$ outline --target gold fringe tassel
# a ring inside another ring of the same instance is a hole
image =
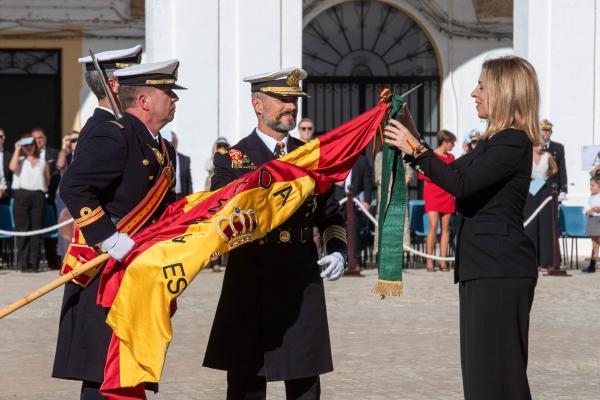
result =
[[[401,296],[403,287],[403,283],[404,282],[400,281],[378,280],[373,291],[375,293],[381,296],[382,300],[387,296]]]

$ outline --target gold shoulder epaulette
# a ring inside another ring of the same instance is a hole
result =
[[[124,129],[124,126],[122,124],[115,120],[111,120],[113,121],[108,121],[114,124],[119,127],[119,128]]]
[[[228,150],[227,150],[224,148],[220,148],[217,150],[219,154],[223,155],[227,155],[228,154]]]

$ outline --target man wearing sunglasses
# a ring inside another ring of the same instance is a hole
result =
[[[309,118],[304,118],[300,121],[298,130],[299,128],[300,139],[305,143],[313,139],[314,133],[314,122]]]

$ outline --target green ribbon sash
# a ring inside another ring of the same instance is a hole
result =
[[[400,296],[402,291],[403,245],[403,239],[406,205],[406,190],[404,168],[401,152],[384,142],[382,164],[381,200],[379,210],[379,252],[378,279],[374,292],[382,296]],[[393,95],[391,99],[389,118],[399,119],[404,100],[401,96]]]

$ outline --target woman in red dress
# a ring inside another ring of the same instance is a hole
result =
[[[441,218],[440,256],[445,257],[447,253],[450,236],[450,228],[451,216],[455,213],[456,209],[455,201],[454,197],[429,180],[426,176],[419,174],[418,179],[426,181],[423,192],[425,208],[429,221],[429,228],[426,240],[427,253],[433,255],[436,242],[438,225]],[[440,130],[437,135],[439,146],[434,152],[436,156],[447,164],[451,163],[456,159],[450,152],[455,145],[456,140],[456,136],[452,133],[446,130]],[[426,259],[426,267],[429,272],[435,271],[432,259]],[[445,272],[449,271],[446,261],[439,261],[440,270]]]

